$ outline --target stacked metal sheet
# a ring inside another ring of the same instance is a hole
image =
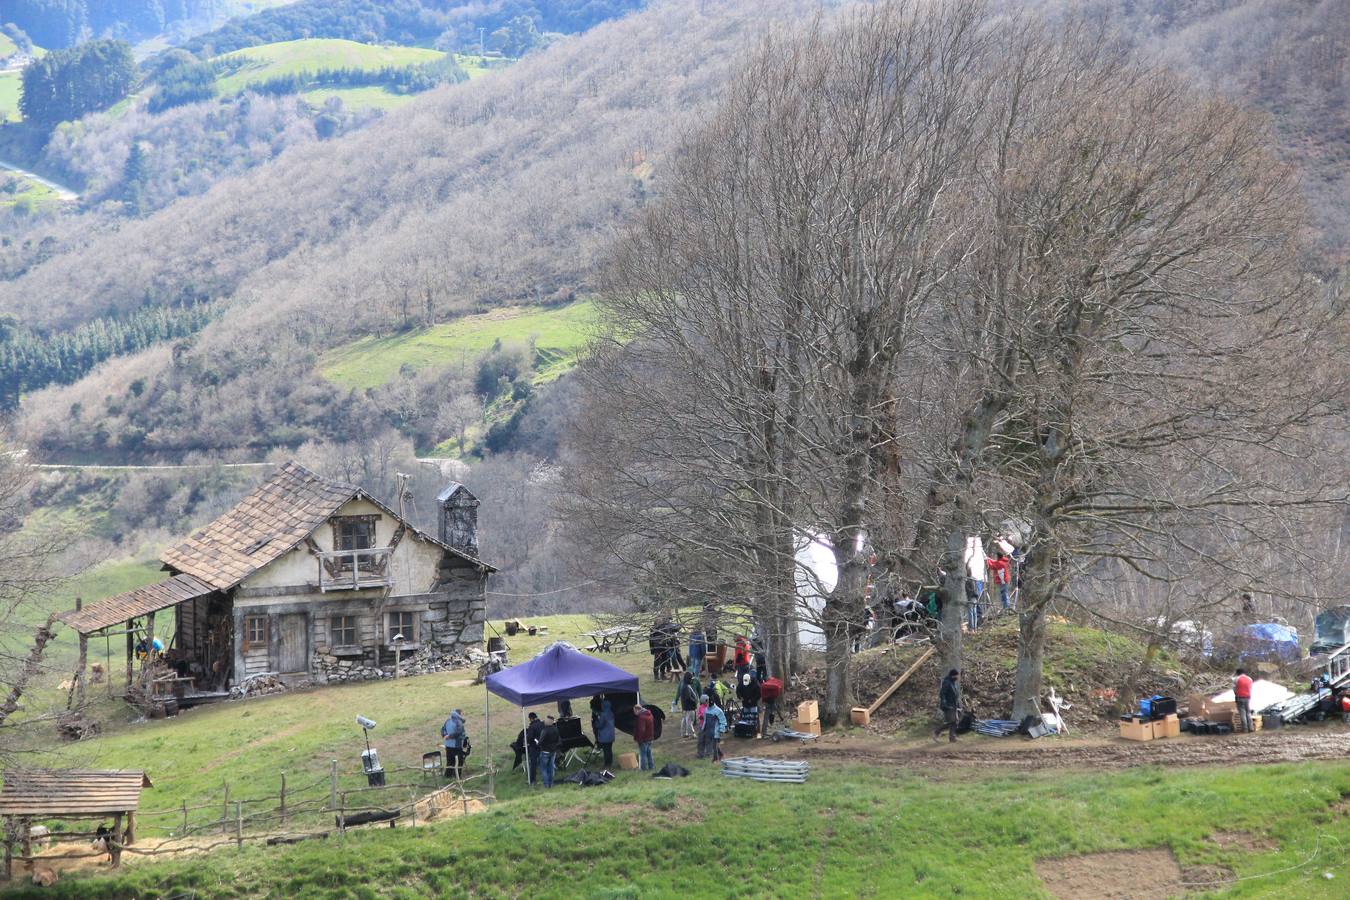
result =
[[[977,720],[974,724],[974,730],[978,733],[998,737],[1007,737],[1016,733],[1020,723],[1016,721],[990,719],[986,720]]]
[[[809,764],[805,762],[747,757],[726,758],[722,762],[722,775],[729,777],[738,777],[761,781],[805,783],[809,772]]]

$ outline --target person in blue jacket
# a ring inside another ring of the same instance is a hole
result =
[[[704,658],[706,654],[707,646],[704,633],[701,628],[697,628],[690,634],[688,672],[693,673],[695,677],[700,677]]]
[[[703,735],[707,745],[707,752],[711,755],[711,759],[715,762],[722,760],[722,752],[720,748],[720,740],[727,727],[727,720],[724,712],[718,705],[709,703],[705,712]]]
[[[453,777],[457,778],[461,776],[464,762],[463,748],[467,737],[464,718],[461,709],[455,709],[443,725],[441,731],[446,756],[444,776],[448,778]]]

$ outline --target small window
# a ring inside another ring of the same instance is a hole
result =
[[[334,549],[340,551],[363,550],[375,548],[377,516],[371,516],[357,516],[335,517],[332,521],[334,536]]]
[[[267,642],[267,618],[263,616],[249,616],[244,619],[244,647],[246,651],[251,647],[261,645],[265,646]]]
[[[336,647],[357,646],[357,625],[355,616],[333,616],[330,621],[330,636],[332,645]]]
[[[408,611],[392,612],[388,614],[388,622],[387,641],[392,643],[395,636],[401,634],[407,642],[412,643],[417,641],[416,628],[416,616],[414,612]]]

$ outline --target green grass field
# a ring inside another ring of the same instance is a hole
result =
[[[510,65],[514,60],[503,58],[486,57],[474,55],[457,54],[455,59],[471,80],[480,78],[490,73],[504,68]]]
[[[322,69],[353,68],[371,70],[394,66],[407,66],[430,62],[445,57],[444,52],[422,48],[377,46],[339,39],[301,39],[252,47],[225,54],[224,59],[240,58],[249,60],[241,69],[217,81],[221,95],[236,93],[253,84],[286,75],[312,73]]]
[[[494,342],[526,344],[533,339],[538,349],[554,353],[550,363],[538,373],[538,380],[545,381],[567,371],[586,342],[595,317],[595,309],[591,301],[579,301],[561,308],[507,307],[484,314],[467,316],[440,325],[380,338],[364,338],[326,353],[320,363],[320,372],[326,378],[345,387],[361,389],[379,386],[393,380],[405,364],[415,370],[462,361],[468,366],[479,355],[491,348]]]
[[[18,176],[0,168],[0,184],[14,178],[17,188],[11,192],[0,190],[0,208],[16,208],[29,212],[33,212],[44,206],[60,204],[60,194],[43,184],[22,176]]]
[[[0,72],[0,122],[7,121],[20,121],[22,117],[19,105],[22,81],[21,72],[17,71]]]
[[[18,47],[13,40],[4,34],[0,34],[0,60],[4,60],[18,51]]]
[[[379,86],[367,86],[352,88],[325,88],[307,92],[301,95],[308,102],[320,106],[331,97],[340,98],[345,109],[378,109],[387,111],[399,108],[413,101],[417,95],[396,93]]]
[[[1327,871],[1336,885],[1349,876],[1350,821],[1342,798],[1350,795],[1350,761],[1219,769],[1015,772],[951,767],[936,752],[930,772],[821,759],[805,785],[753,783],[723,779],[710,763],[693,759],[693,742],[679,739],[675,718],[655,747],[657,766],[676,760],[694,772],[687,780],[661,781],[630,771],[603,788],[529,788],[510,769],[509,743],[520,726],[520,711],[493,697],[491,738],[484,725],[485,692],[462,671],[221,704],[158,722],[111,721],[104,736],[60,749],[55,758],[68,764],[147,768],[156,786],[142,795],[141,839],[163,837],[179,819],[154,812],[221,799],[227,781],[235,798],[275,792],[284,771],[291,786],[322,784],[331,758],[339,761],[342,790],[360,785],[358,753],[364,746],[353,718],[358,712],[378,720],[371,738],[394,782],[437,742],[437,726],[452,707],[464,708],[475,749],[469,771],[479,772],[489,752],[499,768],[496,805],[485,813],[413,830],[373,828],[290,848],[224,847],[202,856],[166,861],[130,857],[119,874],[67,875],[43,896],[80,897],[164,896],[191,893],[214,897],[670,897],[1043,896],[1036,860],[1131,848],[1167,848],[1183,867],[1222,866],[1238,878],[1223,896],[1328,897]],[[587,616],[530,620],[550,627],[550,636],[508,638],[512,662],[522,662],[556,638],[584,646]],[[648,702],[668,704],[673,687],[653,682],[645,646],[608,659],[639,676]],[[1267,845],[1254,850],[1215,844],[1211,834],[1246,831]],[[755,752],[754,743],[728,738],[728,756]],[[620,734],[616,752],[632,750],[631,740]]]

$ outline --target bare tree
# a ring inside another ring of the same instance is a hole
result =
[[[54,633],[52,618],[44,606],[60,579],[54,574],[53,560],[61,545],[55,535],[34,524],[24,527],[30,509],[32,470],[25,461],[25,450],[9,445],[0,447],[0,557],[6,562],[0,579],[0,687],[4,694],[0,709],[0,760],[5,762],[22,741],[10,720],[14,713],[26,708],[25,722],[46,721],[35,710],[22,704],[24,694],[44,671],[44,652]]]
[[[605,301],[615,337],[591,369],[593,413],[584,444],[594,463],[577,482],[588,527],[620,555],[677,547],[674,559],[708,568],[706,580],[686,571],[686,583],[739,584],[770,642],[778,669],[790,668],[797,618],[809,614],[825,635],[827,674],[823,718],[834,722],[853,704],[847,657],[864,619],[869,530],[887,503],[885,433],[895,399],[892,388],[916,331],[969,249],[961,212],[985,91],[976,66],[983,49],[978,3],[961,3],[930,10],[899,2],[849,13],[839,27],[817,25],[800,36],[771,39],[733,85],[717,118],[691,142],[670,178],[664,200],[630,231],[618,250]],[[824,606],[812,616],[798,604],[796,552],[809,540],[823,540],[833,552],[837,581],[810,585]]]

